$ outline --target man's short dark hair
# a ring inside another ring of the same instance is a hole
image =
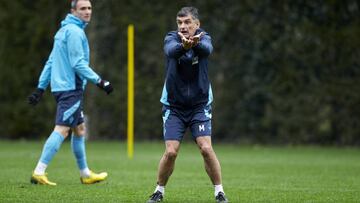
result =
[[[76,9],[76,7],[78,0],[71,0],[71,9]]]
[[[76,9],[77,4],[79,0],[71,0],[71,9]],[[91,0],[89,0],[89,1],[90,1]]]
[[[177,17],[184,17],[190,15],[192,16],[194,20],[199,20],[199,18],[198,9],[194,7],[183,7],[183,9],[182,7],[178,13],[177,12]]]
[[[76,9],[77,2],[79,2],[79,0],[71,0],[71,4],[69,5],[71,5],[71,9]],[[89,1],[91,0],[86,0]]]

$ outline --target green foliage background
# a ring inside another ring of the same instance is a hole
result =
[[[177,12],[182,6],[191,5],[198,7],[202,26],[213,38],[214,51],[210,59],[210,70],[215,100],[214,105],[213,133],[216,140],[258,143],[293,144],[315,143],[319,144],[360,145],[360,59],[360,5],[357,0],[271,1],[222,1],[218,0],[200,1],[157,1],[93,0],[93,19],[87,28],[92,54],[91,67],[101,75],[113,83],[116,91],[113,95],[106,96],[93,85],[88,85],[85,102],[85,112],[89,121],[90,136],[95,139],[125,139],[126,129],[127,42],[126,36],[128,24],[135,24],[135,62],[136,68],[135,83],[135,129],[136,139],[162,139],[161,105],[159,102],[164,76],[163,38],[168,31],[176,29],[175,18]],[[38,106],[34,108],[27,106],[26,98],[36,86],[39,75],[51,49],[54,35],[61,21],[69,10],[68,1],[48,0],[26,1],[0,1],[0,113],[0,136],[4,138],[33,138],[46,137],[52,129],[55,112],[55,104],[49,90]]]

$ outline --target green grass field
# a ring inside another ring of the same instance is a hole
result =
[[[360,202],[360,149],[356,148],[293,147],[269,147],[224,145],[215,143],[214,147],[222,165],[224,190],[231,202]],[[126,155],[126,147],[124,143],[116,142],[87,142],[87,155],[90,168],[96,171],[106,171],[110,174],[107,181],[92,185],[80,185],[79,174],[68,141],[64,143],[47,170],[50,180],[57,182],[58,186],[54,187],[31,185],[29,181],[31,173],[40,155],[43,142],[14,142],[0,141],[0,202],[145,202],[154,189],[156,180],[158,162],[164,150],[164,143],[136,143],[134,160],[129,160]],[[202,159],[194,143],[182,143],[175,170],[166,188],[165,202],[214,202],[213,189],[210,181],[205,172]]]

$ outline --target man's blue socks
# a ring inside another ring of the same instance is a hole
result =
[[[85,147],[85,136],[78,136],[72,135],[71,140],[71,144],[72,150],[76,158],[77,164],[80,170],[87,168],[86,156]]]
[[[59,149],[61,145],[64,140],[64,135],[63,137],[60,133],[53,131],[49,137],[48,138],[43,148],[43,150],[40,159],[41,162],[48,165],[49,163],[52,159]]]

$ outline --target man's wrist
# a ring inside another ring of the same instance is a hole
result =
[[[181,45],[184,50],[188,50],[192,48],[192,46],[190,45],[187,46],[183,43],[181,43]]]
[[[36,92],[40,92],[38,93],[43,94],[45,90],[43,88],[39,88],[39,86],[36,90]]]

